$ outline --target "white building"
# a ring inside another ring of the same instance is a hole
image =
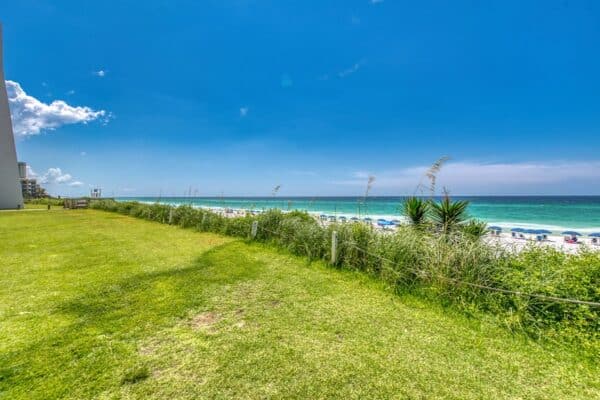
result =
[[[3,64],[2,28],[0,24],[0,209],[17,209],[23,207],[23,198],[21,190],[14,139],[4,75]]]
[[[27,164],[24,162],[18,162],[18,168],[22,194],[24,199],[41,198],[47,196],[45,189],[40,186],[35,178],[29,178],[27,174]]]

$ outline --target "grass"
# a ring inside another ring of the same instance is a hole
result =
[[[460,313],[415,297],[394,295],[380,283],[360,273],[336,270],[279,252],[270,247],[94,210],[67,211],[56,209],[47,212],[0,212],[0,399],[162,398],[181,399],[210,398],[511,398],[556,399],[600,397],[600,366],[588,358],[583,358],[566,347],[552,346],[514,335],[482,319],[469,319]]]

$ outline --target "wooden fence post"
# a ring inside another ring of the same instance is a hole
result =
[[[173,208],[170,208],[169,213],[168,224],[170,225],[172,224],[173,216]]]
[[[331,250],[331,265],[335,265],[337,261],[337,250],[338,244],[337,231],[333,231],[332,233]]]
[[[256,237],[257,233],[258,225],[258,221],[253,221],[252,223],[251,234],[251,238],[254,239]]]

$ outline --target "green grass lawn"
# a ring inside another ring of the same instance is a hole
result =
[[[269,247],[97,211],[53,211],[0,212],[0,399],[225,398],[453,398],[457,399],[514,398],[541,399],[600,398],[600,366],[564,348],[542,344],[514,335],[482,319],[470,318],[418,298],[394,295],[364,275],[336,270],[275,251]]]
[[[43,204],[30,204],[26,203],[24,206],[25,210],[47,210],[47,205]],[[56,206],[52,206],[51,209],[57,208],[56,209],[62,208],[63,207]]]

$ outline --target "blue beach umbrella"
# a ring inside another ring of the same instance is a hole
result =
[[[538,229],[537,232],[539,234],[551,234],[552,232],[552,231],[544,229]]]
[[[511,231],[513,232],[517,232],[521,233],[526,231],[525,230],[524,228],[512,228]]]
[[[592,233],[587,236],[592,237],[600,238],[600,232],[594,232],[596,233]]]
[[[368,222],[372,222],[372,219],[368,217],[367,217],[363,219],[363,221]]]
[[[575,231],[565,231],[560,234],[564,235],[577,236],[581,236],[581,234]]]
[[[351,221],[359,221],[359,218],[355,217],[350,218]]]
[[[397,219],[395,219],[391,221],[393,225],[400,225],[401,223],[401,221]]]
[[[502,229],[501,227],[497,226],[490,226],[489,225],[488,230],[499,231],[503,230]]]

